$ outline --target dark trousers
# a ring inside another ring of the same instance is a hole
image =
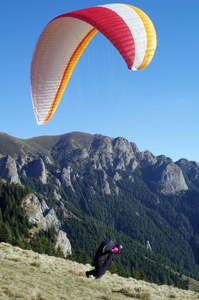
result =
[[[95,263],[95,269],[94,269],[90,271],[86,272],[87,277],[90,277],[88,276],[92,275],[97,279],[99,279],[104,275],[108,268],[111,262],[113,255],[112,253],[108,253],[108,254],[103,255],[96,260]]]

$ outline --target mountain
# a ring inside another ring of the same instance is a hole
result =
[[[24,250],[1,242],[0,247],[0,275],[1,279],[0,284],[0,300],[15,299],[22,299],[26,300],[47,299],[49,300],[60,299],[74,300],[79,299],[108,299],[112,300],[135,299],[140,299],[167,300],[171,299],[182,300],[194,300],[199,299],[198,293],[191,291],[187,291],[164,285],[162,286],[148,283],[144,281],[138,280],[131,278],[126,279],[115,274],[113,275],[108,272],[99,280],[92,278],[87,278],[84,273],[92,267],[89,264],[85,265],[55,257],[36,253],[32,251]]]
[[[108,169],[111,167],[122,172],[131,167],[132,173],[138,166],[143,170],[143,174],[149,171],[151,177],[150,182],[154,181],[162,186],[161,192],[165,194],[174,194],[177,192],[188,190],[188,187],[179,164],[174,164],[171,159],[164,156],[155,157],[150,151],[140,152],[134,143],[130,143],[125,139],[120,137],[115,139],[99,135],[93,135],[76,132],[58,136],[46,136],[33,138],[25,140],[15,138],[0,132],[0,141],[1,169],[0,174],[11,182],[20,182],[19,176],[21,169],[26,177],[35,177],[41,179],[44,184],[46,180],[45,163],[69,161],[73,162],[90,159],[94,163],[95,169]],[[69,176],[70,170],[66,168],[62,168],[61,180]],[[106,179],[104,179],[105,194],[111,193],[108,186]],[[115,183],[119,180],[117,171],[115,174]],[[16,162],[18,165],[18,171],[15,165]],[[195,169],[199,169],[198,165]],[[186,164],[184,163],[184,170]]]
[[[24,140],[12,137],[4,133],[0,133],[0,174],[2,182],[6,181],[28,187],[37,196],[44,197],[48,206],[54,209],[61,223],[61,228],[65,231],[72,245],[74,255],[78,255],[79,251],[92,257],[95,250],[101,240],[108,235],[122,242],[126,249],[120,261],[120,265],[124,265],[127,273],[137,270],[141,273],[148,274],[147,280],[154,280],[155,274],[152,270],[154,266],[152,260],[168,266],[182,273],[189,272],[190,276],[198,278],[199,270],[199,176],[199,164],[185,159],[174,162],[164,155],[156,156],[149,151],[141,152],[135,144],[121,137],[113,138],[98,134],[94,135],[78,132],[74,132],[57,136],[42,136]],[[160,268],[155,282],[166,282],[170,280],[162,277]],[[152,251],[145,246],[149,241]],[[142,259],[146,256],[150,258]]]

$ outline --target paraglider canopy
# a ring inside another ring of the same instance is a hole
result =
[[[119,52],[125,61],[129,70],[137,70],[145,68],[152,60],[156,47],[156,35],[154,27],[151,21],[144,12],[137,8],[130,5],[122,4],[108,4],[84,9],[64,14],[57,17],[50,22],[44,29],[37,42],[33,55],[31,66],[31,92],[34,111],[36,118],[38,124],[44,124],[48,122],[54,113],[57,107],[76,64],[79,58],[93,36],[99,31],[112,43]]]

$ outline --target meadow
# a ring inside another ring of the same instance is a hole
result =
[[[95,299],[112,300],[133,299],[150,300],[179,299],[194,300],[199,299],[199,294],[195,292],[178,289],[171,286],[161,285],[160,286],[131,278],[124,278],[117,275],[107,272],[101,280],[97,280],[85,277],[85,271],[91,269],[90,265],[85,265],[63,259],[41,254],[31,251],[11,246],[10,244],[0,243],[0,300],[12,299],[35,300],[60,300]]]

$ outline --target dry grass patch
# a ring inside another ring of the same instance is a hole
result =
[[[79,299],[92,300],[96,299],[107,300],[139,299],[144,300],[164,300],[168,299],[185,300],[199,300],[199,294],[189,291],[182,290],[166,285],[159,286],[142,281],[138,281],[132,278],[125,279],[114,274],[106,273],[101,280],[96,280],[92,277],[88,279],[85,275],[85,272],[92,268],[90,265],[85,265],[67,260],[46,255],[41,255],[32,251],[25,250],[0,242],[0,300],[20,299],[21,300],[75,300]]]
[[[115,291],[121,293],[128,297],[130,297],[134,299],[147,300],[152,300],[149,293],[147,292],[142,292],[142,289],[140,288],[134,288],[134,291],[133,291],[128,287],[126,288],[124,288],[118,291]]]

